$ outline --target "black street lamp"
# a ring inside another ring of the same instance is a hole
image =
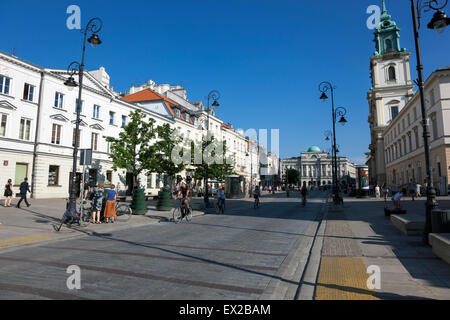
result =
[[[443,32],[444,28],[450,24],[450,20],[441,9],[443,9],[448,4],[448,0],[439,1],[437,0],[428,0],[424,4],[422,0],[418,0],[416,5],[415,0],[411,0],[411,7],[413,22],[413,27],[417,60],[418,79],[414,82],[419,87],[420,96],[424,144],[427,179],[427,191],[426,214],[426,222],[423,237],[424,244],[429,244],[428,238],[428,234],[431,233],[431,212],[439,206],[436,200],[436,192],[434,188],[434,183],[432,174],[430,150],[430,134],[425,104],[424,89],[423,67],[421,59],[421,54],[419,36],[419,32],[421,21],[421,17],[422,9],[425,9],[424,12],[431,10],[431,9],[436,11],[433,18],[427,26],[428,28],[436,30],[439,33]]]
[[[76,103],[76,121],[74,145],[72,179],[70,189],[70,195],[69,200],[71,211],[73,214],[76,209],[76,187],[75,189],[76,182],[77,160],[79,140],[79,128],[81,120],[80,117],[82,105],[82,93],[83,83],[84,65],[86,46],[86,39],[94,48],[102,43],[97,33],[102,29],[102,20],[99,18],[93,18],[88,23],[86,27],[82,32],[84,34],[84,38],[82,56],[81,64],[77,62],[72,62],[68,68],[69,78],[63,83],[71,90],[78,86],[79,88],[78,99]],[[75,81],[73,76],[78,72],[79,80],[78,85]],[[92,35],[87,40],[87,33],[92,31]]]
[[[338,180],[337,173],[337,158],[336,137],[336,133],[335,126],[337,121],[337,117],[341,117],[339,123],[344,125],[347,121],[345,118],[346,113],[346,109],[342,107],[339,107],[335,109],[334,104],[334,89],[333,85],[329,82],[324,81],[319,86],[319,91],[322,93],[320,99],[325,101],[329,98],[325,93],[329,90],[331,91],[332,105],[332,111],[333,133],[332,131],[333,142],[332,146],[334,162],[333,183],[334,181],[333,192],[334,196],[333,199],[335,204],[340,204],[341,200],[339,194]]]
[[[208,95],[207,102],[207,109],[205,110],[207,113],[207,132],[206,141],[208,142],[210,138],[209,136],[210,132],[210,126],[209,124],[210,122],[209,117],[212,110],[213,112],[215,108],[220,106],[221,105],[217,102],[220,98],[220,94],[221,93],[216,90],[212,90]],[[209,206],[209,188],[208,184],[209,176],[209,167],[208,163],[206,163],[205,172],[205,194],[204,198],[205,206],[207,209]],[[213,102],[211,106],[210,105],[210,101],[213,100]]]

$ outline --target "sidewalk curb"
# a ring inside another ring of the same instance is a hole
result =
[[[322,205],[314,220],[305,232],[305,235],[299,238],[294,245],[298,249],[293,250],[286,258],[283,262],[278,273],[276,275],[279,279],[275,279],[271,280],[265,290],[265,292],[259,299],[266,300],[296,300],[298,293],[299,287],[303,278],[304,273],[308,265],[312,249],[314,245],[317,232],[320,227],[323,218],[323,214],[327,207],[327,199]],[[288,281],[292,283],[286,283],[285,281]]]
[[[330,198],[328,198],[325,204],[325,209],[319,227],[317,231],[305,271],[299,285],[298,291],[295,300],[314,300],[315,293],[317,280],[321,261],[321,256],[326,226],[327,225],[328,205]]]

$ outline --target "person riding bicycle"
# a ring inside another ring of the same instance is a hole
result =
[[[307,187],[305,186],[307,185],[303,185],[302,190],[301,188],[302,202],[304,204],[306,203],[306,199],[308,191]]]
[[[182,180],[179,186],[178,193],[178,197],[182,196],[182,204],[183,204],[185,209],[188,209],[189,207],[189,202],[188,197],[191,198],[192,198],[191,190],[184,180]],[[183,211],[182,213],[183,217],[185,214],[184,210],[181,211]]]
[[[259,199],[261,194],[260,188],[257,184],[257,186],[255,186],[255,189],[253,194],[255,201],[258,201],[259,203]]]
[[[225,205],[226,196],[225,193],[224,188],[225,187],[221,186],[220,187],[217,194],[218,204],[218,205],[222,212],[224,211]]]

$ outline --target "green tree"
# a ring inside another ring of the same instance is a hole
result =
[[[226,141],[219,141],[213,136],[209,139],[203,140],[197,143],[192,142],[191,155],[192,163],[195,168],[194,175],[194,179],[199,180],[205,179],[206,167],[208,166],[209,179],[214,180],[223,180],[225,176],[233,174],[234,170],[234,160],[226,156],[227,150]],[[206,159],[203,156],[206,149],[211,150],[210,155],[214,160],[214,162],[208,165]],[[198,163],[200,159],[195,159],[195,150],[202,155],[201,162]],[[219,151],[223,149],[223,153]]]
[[[286,171],[287,179],[288,184],[297,184],[299,181],[299,171],[294,169],[289,169]]]
[[[129,170],[133,173],[133,188],[137,187],[137,176],[144,170],[152,169],[156,166],[155,157],[156,148],[152,141],[156,136],[156,131],[154,127],[155,120],[151,118],[146,118],[146,116],[141,110],[137,110],[129,114],[130,121],[125,125],[120,133],[118,138],[110,137],[105,137],[106,141],[110,143],[110,154],[109,156],[113,163],[113,171],[119,168]]]
[[[170,184],[172,188],[172,183],[176,174],[181,173],[186,167],[187,163],[190,159],[189,154],[186,162],[186,156],[188,152],[188,146],[182,136],[178,135],[176,129],[171,129],[169,124],[165,124],[156,128],[158,139],[155,146],[156,148],[155,165],[149,169],[154,169],[154,171],[160,174],[164,173],[169,176]]]

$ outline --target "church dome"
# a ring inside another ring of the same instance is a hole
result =
[[[307,152],[321,152],[321,149],[320,148],[316,146],[313,146],[309,148]]]

